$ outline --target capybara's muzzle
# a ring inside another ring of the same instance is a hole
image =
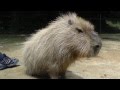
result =
[[[98,55],[99,52],[102,46],[101,42],[100,44],[93,46],[94,54],[95,56]]]

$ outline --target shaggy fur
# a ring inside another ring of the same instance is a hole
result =
[[[54,21],[49,24],[46,28],[39,30],[38,31],[38,32],[32,35],[25,43],[23,57],[27,71],[27,74],[31,75],[35,75],[46,76],[46,75],[50,76],[50,78],[54,79],[56,78],[57,79],[65,75],[65,73],[69,65],[73,63],[78,57],[88,57],[95,56],[98,54],[102,44],[101,45],[101,40],[98,35],[94,30],[94,26],[88,21],[80,17],[79,17],[74,13],[68,13],[68,14],[60,16]]]

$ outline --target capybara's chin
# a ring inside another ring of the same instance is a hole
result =
[[[69,13],[58,17],[57,19],[52,22],[46,27],[40,30],[34,34],[25,42],[24,46],[23,59],[24,59],[26,68],[29,75],[47,75],[52,79],[57,79],[61,77],[62,76],[64,76],[67,69],[71,64],[77,60],[76,58],[81,57],[89,57],[98,55],[102,45],[101,40],[99,36],[94,30],[94,25],[92,24],[88,21],[78,16],[74,13]]]

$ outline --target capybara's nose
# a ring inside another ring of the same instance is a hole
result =
[[[100,45],[97,45],[94,47],[96,50],[100,48]]]
[[[99,52],[99,51],[101,47],[101,45],[95,45],[94,47],[94,51],[95,53]]]

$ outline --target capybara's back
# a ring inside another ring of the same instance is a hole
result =
[[[56,19],[56,20],[52,22],[45,28],[41,30],[39,30],[28,39],[25,43],[24,47],[23,60],[24,58],[26,68],[29,75],[38,75],[42,76],[47,75],[51,78],[59,78],[62,76],[64,76],[67,69],[69,65],[73,63],[77,58],[86,57],[96,56],[98,54],[102,44],[101,45],[101,40],[98,35],[94,30],[94,26],[88,21],[80,17],[79,17],[74,13],[70,13],[61,16]]]

